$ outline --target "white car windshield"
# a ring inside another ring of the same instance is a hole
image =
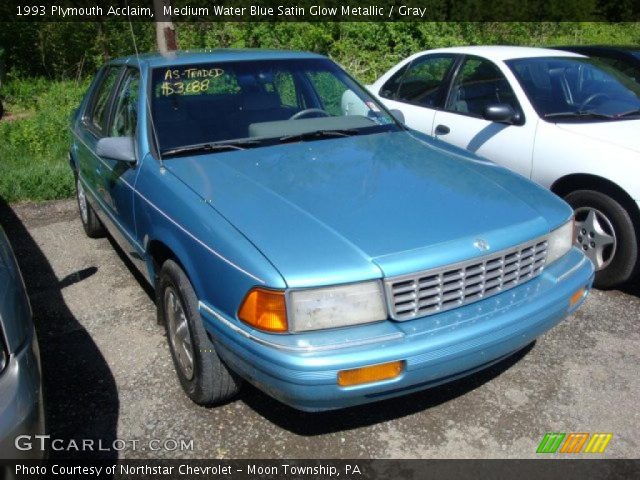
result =
[[[555,122],[562,121],[570,122],[583,121],[605,121],[640,118],[640,85],[617,70],[593,59],[577,57],[539,57],[510,60],[506,62],[515,75],[533,106],[542,119]]]
[[[309,141],[325,138],[373,133],[401,128],[389,113],[373,98],[334,63],[327,59],[285,59],[276,60],[217,62],[170,66],[153,69],[151,95],[152,111],[160,152],[167,156],[206,151],[219,151],[249,148],[276,142]]]

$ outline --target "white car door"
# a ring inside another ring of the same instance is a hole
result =
[[[466,56],[455,75],[443,109],[436,112],[433,121],[433,135],[444,141],[468,150],[530,178],[532,169],[533,146],[538,118],[533,114],[526,115],[509,81],[497,65],[487,59],[474,56]],[[509,104],[518,115],[518,119],[513,124],[499,123],[483,119],[485,107],[494,104]]]
[[[406,125],[431,136],[436,108],[444,102],[449,78],[458,55],[441,53],[439,54],[428,54],[415,57],[408,61],[387,78],[381,78],[380,83],[376,82],[373,93],[390,109],[400,110],[404,115]]]

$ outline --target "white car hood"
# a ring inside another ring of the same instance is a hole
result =
[[[583,123],[562,123],[556,124],[557,128],[615,145],[640,152],[640,120],[624,120]]]

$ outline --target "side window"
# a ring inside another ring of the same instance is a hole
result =
[[[103,133],[107,125],[109,110],[109,99],[116,81],[120,72],[119,68],[111,67],[104,74],[103,79],[94,95],[91,112],[89,116],[89,122],[93,128]]]
[[[110,129],[109,136],[116,137],[134,137],[137,124],[137,109],[139,94],[139,71],[130,69],[121,85],[120,89],[116,95],[113,121]]]
[[[408,62],[404,65],[389,78],[381,88],[379,92],[381,97],[393,100],[397,100],[397,93],[400,87],[400,84],[405,73],[411,62]]]
[[[500,103],[509,104],[518,113],[520,109],[515,94],[505,77],[495,64],[487,60],[473,57],[469,57],[463,63],[455,79],[445,108],[450,111],[482,117],[486,105]]]
[[[455,55],[426,55],[412,61],[409,65],[401,69],[385,83],[380,92],[382,97],[426,107],[438,107],[446,91],[445,80],[455,60]]]

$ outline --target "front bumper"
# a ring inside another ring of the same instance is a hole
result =
[[[26,460],[31,459],[41,459],[45,453],[38,449],[21,450],[15,447],[16,438],[22,435],[27,435],[32,441],[35,435],[44,435],[44,412],[42,396],[41,375],[39,352],[36,336],[34,332],[29,340],[18,351],[10,356],[8,364],[0,376],[0,459]]]
[[[574,248],[561,259],[546,268],[540,276],[513,289],[478,302],[439,314],[403,322],[384,322],[335,330],[293,335],[271,335],[239,328],[235,320],[227,318],[201,302],[200,311],[206,327],[212,334],[218,353],[229,366],[244,378],[275,398],[295,408],[307,411],[318,411],[342,408],[405,394],[447,382],[479,370],[524,347],[558,323],[584,301],[584,297],[570,307],[569,300],[582,287],[587,292],[593,282],[594,268],[581,252]],[[390,380],[349,387],[340,387],[337,383],[338,371],[389,362],[403,359],[407,365],[401,375]]]

